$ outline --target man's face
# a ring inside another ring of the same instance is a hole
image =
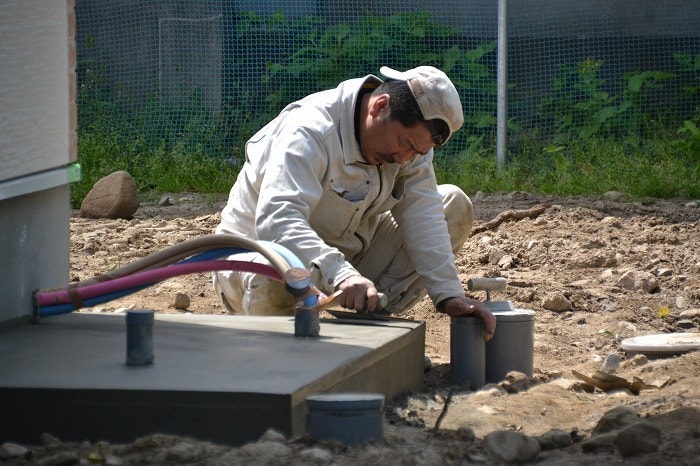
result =
[[[412,160],[416,157],[428,153],[434,146],[431,134],[426,124],[418,124],[409,128],[404,126],[399,122],[388,118],[389,110],[387,104],[388,100],[379,100],[370,103],[370,109],[366,124],[360,134],[361,151],[367,162],[372,165],[380,165],[384,163],[392,163],[403,164]]]

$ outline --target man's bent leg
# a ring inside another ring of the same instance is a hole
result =
[[[427,293],[413,264],[403,246],[403,241],[400,229],[390,214],[386,214],[377,231],[371,245],[356,265],[359,272],[374,282],[379,291],[385,293],[388,299],[387,311],[394,313],[402,312],[409,309],[423,299]],[[469,237],[473,222],[473,206],[468,196],[460,189],[453,185],[440,185],[437,190],[442,194],[446,220],[454,254],[460,250]]]
[[[212,278],[214,289],[224,305],[230,313],[245,315],[277,315],[286,316],[293,315],[295,303],[293,297],[284,288],[282,284],[263,275],[248,272],[226,271],[221,271],[212,273]],[[254,262],[267,263],[261,254],[254,253],[248,254],[230,256],[229,260],[250,260]]]
[[[454,254],[456,255],[466,242],[470,236],[473,224],[474,216],[474,212],[473,205],[469,197],[458,187],[453,185],[446,184],[438,186],[438,191],[442,194],[446,220]]]

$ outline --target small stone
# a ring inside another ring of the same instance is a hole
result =
[[[553,294],[546,297],[543,302],[542,305],[544,308],[555,312],[564,312],[569,311],[573,309],[572,303],[561,293]]]
[[[484,441],[488,449],[495,455],[505,462],[510,463],[524,463],[532,461],[539,455],[541,448],[539,443],[536,439],[526,436],[521,433],[509,430],[498,431],[492,432],[485,437]]]
[[[596,435],[585,441],[581,445],[582,452],[589,453],[602,450],[614,450],[614,442],[616,437],[616,433],[611,432]]]
[[[324,448],[316,447],[303,449],[299,454],[305,463],[329,464],[333,463],[333,456],[332,452]]]
[[[560,429],[552,429],[535,438],[539,443],[542,450],[560,449],[570,446],[573,442],[572,438],[570,434]]]
[[[606,356],[600,368],[601,371],[610,374],[614,374],[619,367],[621,362],[621,357],[617,354],[612,353]]]
[[[47,446],[54,446],[59,445],[62,443],[59,439],[48,433],[42,433],[40,436],[40,440],[42,445]]]
[[[190,299],[188,295],[184,293],[177,293],[175,296],[174,302],[173,306],[177,309],[182,310],[187,310],[189,307],[191,303]]]
[[[476,440],[476,435],[472,428],[468,426],[460,426],[457,430],[457,437],[461,440],[467,442],[472,442]]]
[[[512,371],[507,373],[503,381],[498,384],[498,385],[511,394],[526,391],[534,385],[536,384],[536,381],[525,374],[517,371]]]
[[[620,201],[625,197],[624,193],[619,192],[615,191],[608,191],[604,193],[602,197],[607,200],[613,201],[615,202]]]
[[[43,459],[37,463],[40,466],[70,466],[75,465],[80,463],[80,458],[75,453],[69,452],[61,452]]]
[[[162,196],[159,201],[158,205],[162,207],[168,206],[172,206],[173,204],[169,196],[165,195],[167,196]]]
[[[23,446],[15,443],[9,442],[4,442],[0,447],[0,459],[4,460],[21,457],[26,455],[30,450]]]
[[[659,286],[656,277],[650,273],[641,271],[631,270],[624,273],[617,281],[617,285],[628,290],[642,290],[648,293],[652,293],[657,290]]]
[[[683,311],[678,315],[682,318],[687,319],[697,318],[700,317],[700,309],[691,309]]]
[[[259,441],[264,442],[275,442],[279,443],[286,444],[287,440],[284,434],[274,429],[270,428],[271,429],[267,429],[259,439]]]
[[[693,320],[687,319],[682,319],[676,322],[676,326],[681,329],[686,329],[684,330],[695,328],[696,326],[695,322]]]

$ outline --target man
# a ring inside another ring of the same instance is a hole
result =
[[[442,146],[463,125],[463,111],[457,91],[447,76],[435,67],[422,66],[402,73],[384,66],[380,72],[389,79],[385,82],[372,75],[342,82],[334,89],[319,92],[287,106],[278,116],[254,135],[246,144],[246,160],[232,189],[217,232],[280,243],[294,253],[308,268],[315,286],[325,293],[341,292],[337,299],[338,305],[361,312],[377,311],[379,291],[388,297],[386,310],[393,313],[407,310],[428,294],[438,310],[452,316],[476,315],[484,321],[484,339],[492,338],[496,321],[481,301],[466,298],[453,259],[470,234],[473,217],[472,202],[457,186],[437,185],[432,162],[434,148]],[[218,272],[213,275],[214,287],[229,311],[240,314],[287,315],[294,313],[294,300],[281,284],[263,276],[244,272]],[[245,259],[264,262],[262,256],[252,253]]]

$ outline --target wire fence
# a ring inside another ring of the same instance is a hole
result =
[[[290,102],[312,92],[332,87],[344,79],[378,73],[381,65],[402,69],[424,64],[440,67],[452,78],[462,97],[466,126],[442,151],[448,153],[493,154],[497,128],[498,26],[498,3],[493,0],[419,2],[412,0],[380,1],[356,0],[234,1],[214,0],[76,0],[79,132],[110,129],[137,143],[171,148],[183,147],[196,154],[238,160],[245,140]],[[700,126],[700,1],[620,0],[509,0],[507,12],[507,107],[508,149],[513,153],[522,141],[533,141],[545,148],[578,138],[597,137],[643,137],[650,134],[673,134],[693,120]]]

